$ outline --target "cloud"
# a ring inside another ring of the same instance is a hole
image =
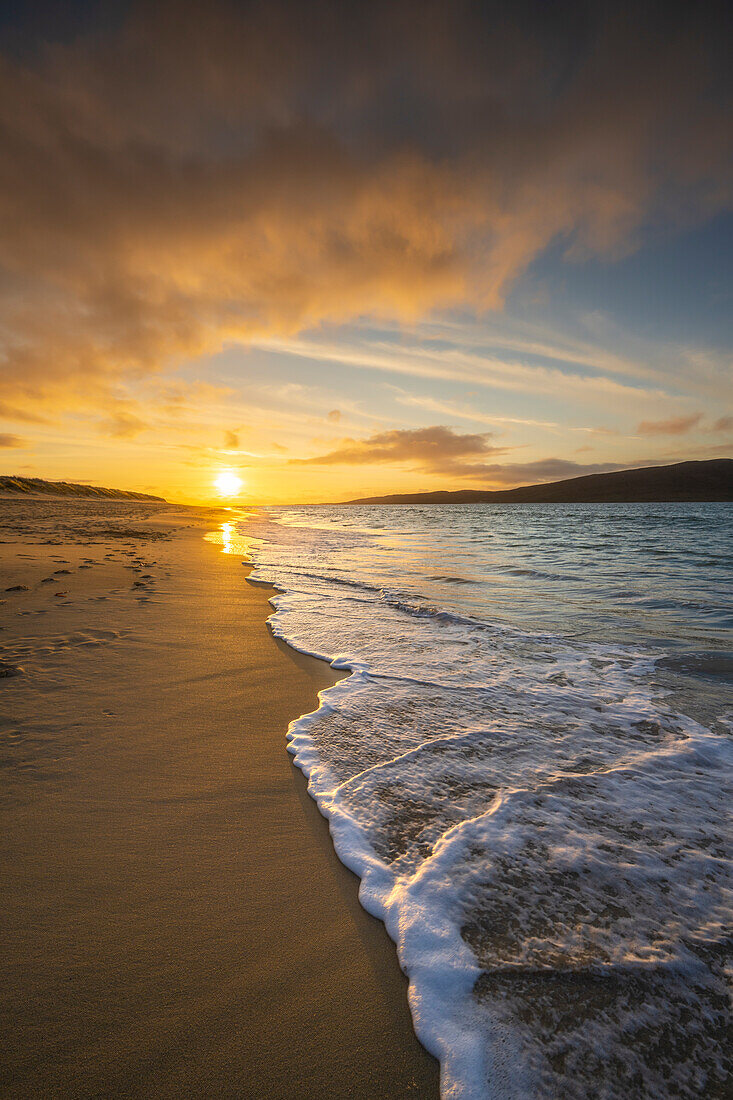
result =
[[[637,433],[644,435],[680,435],[688,433],[698,426],[702,417],[700,413],[691,415],[656,421],[643,421],[637,425]]]
[[[148,424],[135,414],[123,411],[100,421],[99,426],[101,432],[114,438],[123,439],[133,438],[149,428]]]
[[[485,462],[486,458],[504,452],[490,444],[490,433],[460,434],[442,425],[421,429],[393,430],[375,434],[363,440],[345,439],[338,448],[313,458],[289,460],[291,465],[331,465],[406,464],[429,473],[481,481],[486,487],[530,484],[622,469],[626,465],[612,462],[585,464],[554,457],[523,463],[505,463]]]
[[[629,464],[607,463],[583,464],[559,458],[549,458],[526,463],[498,464],[486,467],[485,474],[488,481],[494,484],[512,487],[517,485],[549,482],[591,474],[608,472],[627,468]]]
[[[225,433],[225,441],[224,445],[226,449],[235,450],[239,448],[239,436],[236,431],[228,430]]]
[[[443,415],[494,425],[502,423],[534,427],[555,428],[559,426],[556,422],[550,421],[486,414],[479,411],[477,407],[459,406],[451,402],[437,400],[428,396],[410,394],[395,386],[390,386],[396,395],[396,400],[401,404],[425,409]]]
[[[460,434],[442,425],[416,429],[395,429],[375,434],[363,440],[345,439],[339,448],[312,458],[291,460],[291,464],[306,465],[361,465],[389,463],[395,465],[407,463],[430,472],[463,476],[470,475],[475,469],[476,460],[502,451],[489,443],[490,433]]]
[[[725,416],[718,419],[712,426],[712,430],[716,432],[727,432],[733,430],[733,416]]]
[[[660,402],[671,400],[663,388],[641,388],[602,374],[590,373],[568,373],[556,366],[529,365],[519,360],[504,359],[489,351],[465,350],[459,346],[438,346],[428,337],[425,342],[357,342],[352,344],[315,338],[269,339],[260,343],[263,348],[315,362],[329,362],[394,374],[454,382],[460,381],[493,389],[497,388],[534,397],[539,394],[562,395],[564,399],[586,403],[590,400],[625,412],[631,403],[637,408],[640,403],[658,406]],[[447,411],[446,403],[432,402],[432,411]],[[454,409],[448,415],[457,415]]]
[[[0,419],[36,424],[45,424],[49,423],[48,418],[29,411],[24,409],[14,407],[0,400]]]
[[[28,446],[28,441],[16,435],[5,433],[0,433],[0,448],[22,448]]]
[[[341,411],[338,409],[333,409],[328,413],[327,418],[330,422],[338,423],[341,418]]]
[[[361,316],[411,319],[443,306],[500,307],[511,283],[550,242],[561,242],[569,255],[617,256],[635,246],[643,222],[652,216],[689,224],[721,209],[731,197],[727,166],[731,148],[724,80],[726,54],[714,10],[684,9],[659,21],[651,5],[596,15],[593,5],[550,7],[540,20],[534,8],[397,1],[355,5],[273,3],[244,5],[213,0],[204,7],[195,3],[135,4],[114,24],[56,42],[28,43],[0,57],[0,290],[4,393],[17,408],[103,403],[112,387],[231,344]]]

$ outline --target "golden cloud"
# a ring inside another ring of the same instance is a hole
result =
[[[644,435],[680,435],[688,433],[698,426],[702,418],[702,414],[698,413],[689,415],[656,421],[643,421],[637,425],[637,433]]]
[[[442,425],[416,429],[396,429],[374,434],[365,440],[344,439],[339,447],[322,455],[305,459],[292,459],[290,464],[345,465],[383,463],[398,464],[406,462],[420,466],[432,472],[448,473],[465,473],[467,466],[466,460],[485,457],[501,451],[488,443],[492,433],[462,434]]]
[[[606,472],[622,468],[618,463],[579,464],[573,461],[553,457],[525,463],[498,463],[485,460],[507,451],[490,444],[491,433],[459,433],[445,426],[433,426],[419,429],[393,430],[377,433],[363,440],[344,439],[336,449],[311,458],[290,460],[290,465],[366,465],[375,464],[408,465],[432,474],[479,479],[487,485],[510,485],[551,481],[594,473]]]
[[[641,11],[593,22],[577,37],[550,18],[541,24],[520,10],[499,20],[491,5],[377,3],[370,5],[235,4],[133,5],[121,26],[0,58],[0,324],[5,395],[26,419],[63,404],[105,406],[116,384],[255,336],[292,334],[320,323],[365,315],[412,318],[451,303],[498,308],[513,279],[553,240],[564,239],[575,253],[615,254],[633,245],[638,228],[651,211],[686,218],[705,217],[728,202],[731,137],[719,85],[725,59],[718,36],[694,11],[660,25]]]

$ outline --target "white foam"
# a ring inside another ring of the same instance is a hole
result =
[[[389,590],[374,583],[369,564],[377,536],[371,531],[288,527],[258,519],[257,536],[267,540],[254,553],[255,577],[286,590],[273,598],[272,631],[294,646],[353,674],[320,695],[318,710],[291,723],[287,743],[329,825],[338,857],[361,878],[360,902],[384,922],[410,981],[410,1004],[418,1038],[441,1062],[441,1095],[471,1100],[486,1097],[666,1096],[673,1082],[679,1096],[714,1095],[731,1069],[723,1035],[727,917],[733,904],[729,827],[720,812],[731,800],[731,742],[679,712],[650,679],[657,653],[646,646],[600,644],[491,622],[464,610],[425,604],[412,577],[393,566]],[[352,568],[348,576],[338,567],[345,539]]]

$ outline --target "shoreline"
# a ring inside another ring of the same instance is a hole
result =
[[[2,764],[11,781],[1,811],[8,868],[6,953],[2,1016],[5,1054],[1,1094],[217,1095],[263,1097],[438,1097],[438,1067],[414,1036],[406,998],[407,984],[386,931],[358,902],[358,880],[338,861],[323,817],[286,749],[287,723],[317,706],[316,692],[341,678],[322,662],[300,655],[269,633],[270,589],[244,582],[241,560],[204,539],[212,514],[193,514],[159,507],[148,525],[161,539],[1,546],[8,588],[28,577],[28,592],[3,593],[1,647],[24,671],[2,680],[3,702],[15,733]],[[53,556],[68,563],[53,563],[68,594],[58,598],[40,576]],[[101,560],[82,574],[85,557]],[[156,561],[135,571],[129,561]],[[103,514],[104,502],[93,501],[90,509]]]

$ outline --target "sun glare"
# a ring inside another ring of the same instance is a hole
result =
[[[237,496],[243,486],[243,480],[230,470],[223,470],[217,477],[213,483],[221,496],[230,497]]]

